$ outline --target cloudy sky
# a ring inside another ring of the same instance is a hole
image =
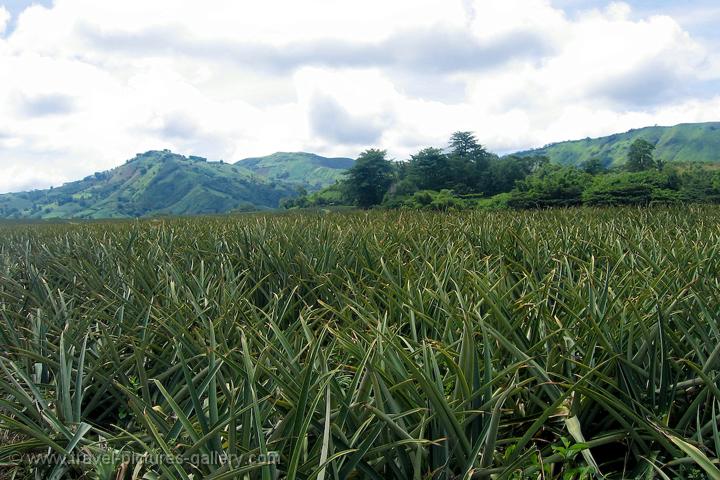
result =
[[[716,0],[636,0],[625,2],[590,0],[341,0],[186,1],[182,0],[0,0],[0,193],[56,185],[117,165],[141,151],[169,148],[176,152],[232,161],[281,150],[352,156],[371,146],[385,147],[393,158],[402,158],[424,146],[443,146],[452,131],[471,130],[494,152],[508,152],[562,140],[602,135],[649,125],[720,120],[720,3]]]

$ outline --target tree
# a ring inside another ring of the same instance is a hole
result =
[[[637,172],[651,169],[657,166],[653,154],[655,149],[655,145],[643,139],[636,139],[632,144],[629,151],[627,163],[627,169],[632,172]]]
[[[639,172],[621,172],[604,175],[595,176],[592,183],[583,193],[583,203],[590,205],[648,205],[652,203],[674,203],[682,200],[678,175],[673,171],[660,172],[651,170]]]
[[[517,186],[511,193],[507,204],[515,208],[531,208],[560,206],[565,207],[579,205],[584,191],[590,183],[592,179],[591,175],[575,167],[571,166],[545,165],[537,171],[523,180],[517,182]]]
[[[381,203],[385,194],[393,182],[394,170],[391,162],[386,159],[386,150],[369,149],[361,153],[354,165],[347,173],[346,187],[349,199],[362,208],[367,208]]]
[[[477,140],[473,132],[454,132],[451,137],[449,143],[449,170],[450,180],[444,188],[451,188],[459,193],[481,193],[488,187],[488,170],[490,162],[493,157]]]
[[[601,160],[598,157],[594,157],[582,163],[581,167],[583,171],[589,174],[594,175],[606,172],[606,169]]]
[[[697,202],[720,203],[720,172],[713,172],[699,165],[694,164],[683,171],[678,177],[680,188],[683,195],[688,201]]]
[[[448,186],[449,163],[448,158],[439,148],[426,148],[411,157],[409,168],[409,173],[416,186],[421,190],[440,190]]]
[[[478,151],[483,149],[472,132],[465,132],[459,131],[452,134],[449,143],[449,148],[452,154],[461,157],[471,157],[478,153]]]
[[[484,193],[490,196],[511,191],[515,186],[517,182],[523,180],[529,175],[538,170],[549,163],[547,157],[542,156],[520,157],[511,155],[503,158],[495,158],[490,162],[488,175],[489,179]]]

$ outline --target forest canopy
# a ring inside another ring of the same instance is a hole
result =
[[[655,144],[643,139],[636,139],[630,146],[625,165],[607,168],[599,158],[591,158],[578,166],[552,164],[544,155],[510,155],[502,157],[487,150],[471,132],[459,131],[451,135],[446,148],[426,147],[403,161],[394,161],[388,158],[385,150],[370,149],[363,152],[341,181],[320,191],[285,200],[282,205],[286,208],[306,208],[345,205],[367,208],[378,207],[435,210],[456,210],[476,208],[508,208],[523,209],[588,205],[608,206],[615,205],[643,205],[681,203],[717,203],[720,199],[720,171],[703,164],[666,163],[654,157]]]

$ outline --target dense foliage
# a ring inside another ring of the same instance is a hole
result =
[[[347,174],[346,192],[355,202],[359,207],[366,208],[378,204],[382,201],[384,195],[392,183],[393,179],[393,166],[385,159],[386,151],[371,149],[362,153]]]
[[[447,149],[425,148],[405,162],[392,162],[384,157],[384,151],[368,150],[361,157],[372,153],[376,168],[384,172],[382,179],[357,164],[348,170],[348,178],[319,193],[304,195],[283,204],[287,208],[301,208],[345,204],[365,208],[381,205],[388,208],[401,208],[439,210],[510,207],[519,209],[595,205],[647,205],[659,203],[716,203],[720,194],[720,172],[712,165],[667,164],[654,155],[657,146],[642,139],[636,139],[630,147],[624,168],[607,169],[599,158],[592,158],[578,166],[559,165],[542,156],[512,155],[501,158],[488,152],[470,132],[456,132],[451,138]],[[358,186],[372,187],[373,196],[359,195]]]
[[[400,211],[318,215],[249,216],[105,223],[0,226],[0,478],[156,478],[421,479],[425,478],[582,479],[601,473],[611,478],[718,478],[720,386],[720,208],[693,207],[685,209],[591,209],[443,214]]]

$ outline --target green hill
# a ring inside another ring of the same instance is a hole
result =
[[[235,164],[253,172],[259,176],[272,180],[285,182],[301,186],[309,190],[318,190],[333,184],[340,179],[346,170],[353,166],[354,160],[347,158],[328,158],[310,153],[298,152],[293,153],[279,152],[271,155],[241,160]]]
[[[208,161],[200,157],[177,155],[166,150],[141,153],[123,165],[108,171],[96,173],[81,180],[50,189],[0,195],[0,218],[116,218],[158,215],[176,215],[221,213],[237,210],[263,209],[277,207],[281,198],[296,196],[296,189],[291,185],[259,177],[251,170],[242,166]]]
[[[633,130],[600,138],[561,142],[548,145],[542,148],[514,154],[519,156],[546,155],[552,162],[567,165],[578,165],[592,158],[599,158],[606,167],[617,166],[625,163],[630,145],[636,138],[644,139],[656,145],[655,157],[666,162],[703,163],[720,163],[720,122],[712,123],[684,124],[671,127],[650,127]]]

